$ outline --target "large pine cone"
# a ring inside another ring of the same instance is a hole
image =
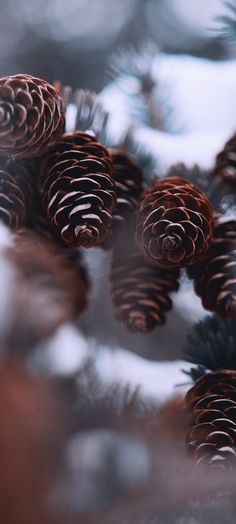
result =
[[[63,134],[65,119],[61,100],[56,90],[49,84],[45,81],[34,77],[30,75],[13,75],[15,76],[4,77],[0,79],[0,154],[3,156],[28,157],[40,155],[43,153],[46,147],[54,143]]]
[[[107,149],[97,142],[93,136],[82,132],[65,135],[62,140],[54,147],[49,150],[41,165],[41,191],[44,209],[53,228],[62,239],[69,244],[89,248],[103,241],[111,225],[112,219],[112,212],[116,202],[112,162]]]
[[[163,267],[186,267],[193,264],[204,257],[209,245],[212,236],[214,224],[213,213],[211,205],[206,197],[196,188],[191,184],[178,177],[168,178],[157,181],[151,189],[144,194],[140,206],[137,218],[137,240],[144,253],[148,260],[156,265]]]
[[[116,315],[117,319],[123,323],[130,331],[146,333],[154,329],[156,326],[164,324],[165,320],[165,313],[171,309],[172,303],[170,293],[178,290],[179,284],[178,285],[179,270],[173,269],[168,271],[161,268],[156,268],[145,260],[140,252],[136,248],[129,250],[125,247],[118,246],[114,251],[110,278],[111,282],[111,292]]]
[[[35,167],[34,161],[29,160],[25,161],[19,160],[13,160],[7,161],[1,158],[0,163],[0,219],[9,227],[14,230],[16,230],[24,226],[31,212],[33,201],[33,196],[32,175],[34,175]]]
[[[221,316],[236,319],[236,260],[235,256],[236,244],[236,220],[229,220],[229,221],[216,224],[214,236],[211,242],[209,249],[205,258],[198,264],[189,268],[188,273],[190,277],[195,280],[194,285],[197,295],[201,297],[203,306],[208,310],[216,313]]]
[[[214,167],[213,175],[217,177],[227,184],[230,184],[231,188],[236,188],[236,132],[225,145],[223,150],[217,155],[216,160],[215,169]]]
[[[186,435],[186,441],[189,452],[192,454],[197,464],[203,463],[213,466],[223,466],[236,465],[236,372],[231,370],[220,369],[202,376],[188,392],[186,396],[186,401],[189,429]]]

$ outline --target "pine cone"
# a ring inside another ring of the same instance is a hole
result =
[[[153,330],[156,326],[164,324],[165,320],[165,313],[170,310],[172,306],[172,302],[169,296],[170,293],[178,290],[179,284],[178,285],[179,270],[174,269],[167,271],[161,268],[156,268],[147,262],[139,252],[136,247],[128,251],[126,247],[117,246],[117,250],[114,250],[112,268],[110,277],[111,283],[111,292],[117,319],[122,322],[131,331],[145,333]]]
[[[127,222],[137,209],[142,192],[142,172],[139,166],[131,156],[121,150],[112,150],[111,153],[114,169],[114,178],[116,187],[117,203],[113,215],[113,219],[112,228],[114,232],[122,226],[126,226]]]
[[[64,114],[61,100],[56,90],[49,84],[45,81],[34,77],[30,75],[13,75],[15,76],[4,77],[0,79],[0,154],[3,156],[28,157],[40,155],[43,153],[46,147],[54,143],[62,135],[64,128]]]
[[[213,370],[221,368],[232,369],[236,369],[236,347],[235,343],[236,337],[236,325],[233,319],[223,319],[216,316],[207,316],[206,318],[197,323],[189,336],[188,336],[185,356],[185,360],[208,370]]]
[[[220,209],[221,204],[223,199],[227,194],[225,186],[217,179],[212,177],[212,172],[202,169],[196,164],[189,168],[184,163],[178,163],[173,165],[167,173],[167,177],[180,177],[192,184],[202,192],[203,192],[210,202],[214,209]]]
[[[236,242],[236,220],[230,220],[224,223],[216,222],[215,232],[207,254],[203,260],[198,264],[189,268],[188,273],[190,277],[195,280],[194,285],[197,295],[201,297],[203,306],[207,310],[212,311],[223,317],[236,319],[236,278],[235,274],[236,262],[235,258]]]
[[[186,403],[189,429],[186,435],[186,441],[189,452],[191,453],[197,464],[205,463],[211,466],[225,466],[236,465],[236,372],[231,370],[223,369],[203,375],[189,391],[186,396]]]
[[[86,273],[80,263],[80,254],[76,251],[68,248],[61,250],[55,243],[42,240],[35,234],[28,234],[24,233],[15,236],[13,243],[6,251],[6,258],[17,272],[15,286],[12,292],[11,303],[11,316],[6,336],[8,348],[16,348],[23,352],[27,351],[42,339],[49,336],[63,323],[77,318],[87,305],[87,298],[89,285]]]
[[[185,267],[193,264],[202,259],[208,248],[212,235],[214,225],[213,212],[211,205],[205,196],[196,188],[182,179],[177,177],[167,178],[157,181],[151,189],[145,193],[141,201],[137,219],[137,240],[144,253],[148,260],[156,265],[163,267]]]
[[[116,202],[112,163],[108,151],[90,135],[82,132],[76,132],[65,136],[47,154],[41,165],[41,192],[43,200],[43,205],[52,227],[61,238],[70,245],[79,245],[88,248],[100,243],[104,240],[112,221],[112,212]]]
[[[236,132],[225,145],[223,150],[217,155],[215,167],[213,173],[214,176],[217,177],[225,183],[230,185],[231,189],[236,188]]]
[[[33,200],[33,194],[32,177],[35,168],[34,161],[28,160],[29,161],[15,160],[5,161],[1,158],[0,163],[0,219],[9,227],[14,230],[16,230],[24,226],[31,212]]]

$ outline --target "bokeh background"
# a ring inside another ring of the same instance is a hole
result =
[[[43,77],[52,82],[57,79],[74,87],[83,87],[99,91],[109,82],[109,64],[115,51],[131,43],[138,46],[151,39],[162,51],[170,53],[186,53],[216,59],[226,58],[230,51],[216,29],[215,18],[222,13],[222,0],[76,0],[20,0],[0,0],[0,52],[1,76],[23,72]]]

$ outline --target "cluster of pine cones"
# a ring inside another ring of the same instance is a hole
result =
[[[146,333],[165,321],[165,315],[172,305],[170,294],[178,290],[180,270],[186,269],[189,277],[194,280],[195,291],[201,297],[204,308],[225,319],[215,318],[209,330],[209,319],[193,337],[193,350],[189,358],[201,367],[192,373],[197,382],[187,395],[190,428],[187,434],[187,445],[198,461],[206,461],[215,466],[236,459],[236,373],[234,321],[236,317],[236,220],[224,217],[215,204],[222,190],[234,195],[236,184],[236,135],[231,138],[217,158],[214,170],[204,175],[197,166],[190,170],[181,164],[174,166],[164,178],[157,178],[152,187],[146,187],[141,167],[126,151],[120,148],[109,150],[97,140],[93,133],[79,130],[64,135],[65,123],[64,107],[58,86],[53,87],[46,82],[28,75],[16,75],[0,79],[0,152],[1,156],[0,187],[0,218],[11,230],[19,232],[30,230],[42,241],[57,253],[60,260],[58,267],[60,277],[56,278],[53,269],[54,261],[44,272],[52,288],[58,286],[57,280],[61,281],[70,304],[70,317],[76,318],[86,306],[89,285],[85,270],[81,264],[79,248],[112,248],[113,254],[110,279],[112,297],[116,316],[130,331]],[[31,260],[31,245],[25,241],[25,257],[17,258],[17,249],[12,256],[24,274],[43,271],[45,259],[43,249],[38,263]],[[219,358],[222,344],[226,345],[225,358]],[[221,333],[226,329],[226,338],[219,337],[219,324]]]
[[[111,271],[111,291],[116,317],[125,324],[128,329],[135,332],[148,332],[165,321],[165,315],[172,305],[170,294],[178,290],[181,267],[186,269],[205,308],[225,317],[236,318],[236,282],[234,274],[235,221],[222,220],[222,216],[214,210],[210,192],[205,179],[198,168],[189,170],[183,165],[174,166],[165,178],[158,179],[151,187],[145,188],[141,166],[123,149],[109,150],[96,139],[93,133],[77,130],[69,134],[64,134],[65,120],[64,110],[65,96],[61,98],[58,84],[53,87],[46,82],[28,75],[16,75],[0,79],[1,193],[0,217],[13,231],[28,226],[42,237],[55,244],[73,264],[78,263],[78,247],[89,248],[96,246],[113,249],[113,259]],[[235,171],[236,137],[232,137],[219,155],[211,178],[214,182],[209,187],[217,186],[217,193],[223,182],[234,190],[236,182]]]

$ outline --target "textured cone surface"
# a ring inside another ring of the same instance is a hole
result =
[[[0,79],[0,154],[3,156],[28,157],[40,155],[43,153],[46,147],[52,144],[63,134],[65,119],[61,100],[56,90],[49,84],[45,81],[34,77],[30,75],[13,75],[15,76],[4,77]]]
[[[139,209],[137,219],[137,241],[149,261],[162,267],[186,267],[194,263],[203,258],[208,248],[212,235],[214,226],[213,211],[208,199],[196,188],[191,184],[178,177],[168,178],[157,181],[151,189],[144,194]]]
[[[236,465],[236,371],[221,369],[203,376],[197,381],[193,388],[190,389],[186,396],[186,403],[189,429],[186,434],[186,439],[187,447],[197,464],[204,463],[214,466],[225,466]]]
[[[31,212],[33,200],[33,196],[32,175],[34,174],[35,166],[34,161],[13,160],[7,161],[1,159],[0,164],[0,219],[9,227],[14,230],[16,230],[24,226]]]
[[[82,132],[77,132],[72,134],[64,135],[63,139],[48,152],[41,165],[41,191],[44,209],[53,228],[64,241],[71,245],[89,248],[103,241],[111,225],[112,219],[112,212],[116,202],[115,191],[115,184],[113,178],[113,170],[111,158],[106,148],[99,144],[93,136]]]
[[[161,268],[157,268],[147,262],[136,247],[128,251],[127,248],[121,249],[119,245],[114,251],[112,267],[110,279],[111,281],[111,292],[116,316],[130,331],[147,333],[159,325],[164,324],[166,312],[170,310],[172,306],[172,302],[169,295],[172,291],[177,291],[179,286],[178,283],[179,271],[174,269],[167,271]]]
[[[231,138],[225,145],[224,149],[217,155],[215,167],[213,173],[214,176],[219,178],[225,183],[229,183],[232,189],[236,190],[236,133]]]
[[[137,209],[142,192],[142,171],[136,162],[129,155],[118,150],[113,150],[111,153],[114,169],[114,178],[116,186],[117,202],[113,215],[113,221],[112,228],[113,230],[120,229],[120,226],[124,226]]]
[[[235,256],[236,248],[236,220],[231,220],[224,223],[217,222],[215,229],[215,233],[206,256],[200,263],[192,267],[188,271],[190,278],[194,279],[194,285],[197,295],[201,297],[204,308],[214,312],[221,316],[236,319],[236,260]]]
[[[222,205],[222,200],[227,194],[225,186],[218,178],[212,176],[212,171],[208,171],[201,168],[196,164],[189,168],[185,164],[181,163],[177,163],[172,166],[168,172],[167,177],[180,177],[192,184],[205,194],[208,199],[215,210],[220,209],[221,203]]]

